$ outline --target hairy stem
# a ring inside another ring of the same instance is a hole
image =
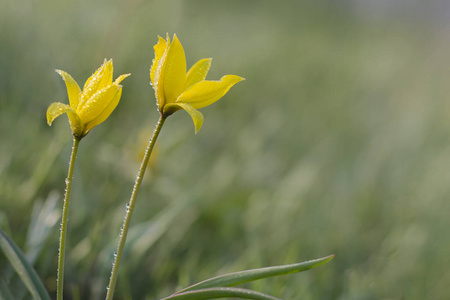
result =
[[[75,161],[77,153],[80,140],[74,137],[72,151],[70,158],[69,165],[68,175],[66,181],[66,187],[64,201],[63,205],[62,218],[60,230],[60,239],[58,260],[57,279],[57,300],[63,300],[64,269],[65,259],[65,250],[67,230],[68,220],[68,213],[70,197],[72,181]]]
[[[125,243],[131,220],[132,214],[134,209],[138,191],[142,182],[148,162],[156,141],[158,137],[167,116],[161,115],[155,129],[147,147],[137,176],[135,182],[134,186],[129,202],[127,206],[123,224],[121,229],[117,251],[116,251],[111,273],[109,285],[108,284],[106,299],[108,300],[112,300],[118,275],[118,272],[122,256]]]

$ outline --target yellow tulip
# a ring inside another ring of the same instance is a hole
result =
[[[211,58],[202,59],[193,65],[190,70],[186,73],[186,61],[184,49],[175,34],[171,43],[168,33],[165,41],[161,36],[158,42],[154,47],[155,55],[150,71],[150,75],[151,81],[155,94],[159,111],[163,116],[168,116],[177,111],[183,109],[191,115],[195,126],[196,132],[201,128],[204,119],[203,116],[197,109],[207,106],[215,102],[225,95],[233,85],[245,79],[235,75],[226,75],[217,81],[209,81],[205,79],[211,64]]]
[[[82,92],[74,79],[66,72],[59,70],[55,71],[64,79],[66,86],[70,105],[58,102],[51,103],[47,111],[47,123],[51,126],[54,119],[64,113],[67,113],[69,120],[72,132],[75,138],[80,139],[84,137],[92,128],[105,121],[119,103],[122,92],[122,86],[118,84],[131,74],[126,74],[120,75],[113,83],[113,64],[112,59],[108,61],[105,59],[103,65],[86,81]]]

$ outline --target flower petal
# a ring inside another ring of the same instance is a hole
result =
[[[119,85],[122,80],[123,82],[123,80],[131,75],[130,73],[126,74],[123,74],[121,75],[117,78],[116,79],[113,84]]]
[[[155,85],[155,78],[158,67],[158,65],[163,56],[166,49],[168,43],[162,37],[158,36],[158,43],[153,47],[155,52],[155,57],[152,62],[152,65],[150,71],[150,76],[152,84]],[[168,38],[168,42],[170,43],[170,41]]]
[[[171,104],[167,104],[164,108],[164,113],[171,111],[175,111],[179,109],[179,108],[183,109],[187,112],[188,112],[194,122],[195,130],[196,135],[198,131],[199,131],[203,124],[204,118],[200,111],[196,110],[192,105],[185,103],[169,103]]]
[[[52,122],[59,116],[64,113],[67,113],[73,135],[77,137],[83,137],[83,125],[79,117],[73,109],[69,105],[58,102],[54,102],[48,107],[46,117],[47,115],[47,122],[51,127]]]
[[[174,102],[183,90],[186,79],[186,64],[185,53],[183,48],[176,35],[174,35],[174,38],[171,44],[170,44],[165,63],[164,70],[163,78],[164,98],[164,104]]]
[[[202,81],[197,83],[193,85],[181,94],[176,101],[176,103],[187,103],[191,104],[194,108],[198,109],[209,105],[215,102],[226,94],[231,87],[235,84],[245,79],[239,76],[233,75],[225,75],[218,81]]]
[[[110,105],[121,88],[122,87],[118,85],[112,84],[95,93],[78,112],[77,112],[81,120],[85,125],[91,122],[102,114]]]
[[[104,61],[102,65],[89,77],[84,86],[83,91],[86,89],[93,89],[98,90],[103,88],[111,84],[112,83],[113,73],[113,61],[111,58],[108,62],[105,58]]]
[[[164,75],[166,60],[168,55],[170,44],[170,38],[168,34],[166,34],[167,42],[160,37],[158,43],[155,47],[155,59],[153,63],[150,76],[151,75],[152,85],[155,92],[155,96],[157,100],[158,110],[161,111],[165,103],[164,88]],[[163,50],[163,46],[165,47]],[[154,77],[152,77],[153,73]]]
[[[85,134],[86,134],[94,127],[105,121],[116,107],[118,104],[120,100],[122,92],[122,86],[119,86],[119,89],[113,98],[100,114],[90,122],[85,125]]]
[[[113,63],[112,59],[108,61],[105,59],[103,64],[96,70],[94,74],[89,77],[84,86],[79,105],[81,110],[82,106],[86,104],[86,101],[91,98],[93,94],[102,89],[110,85],[111,85],[113,76]]]
[[[71,107],[75,110],[77,108],[81,91],[80,88],[75,80],[67,72],[60,70],[55,70],[63,79],[65,82],[69,100],[70,106]]]
[[[212,58],[205,58],[207,59],[202,59],[200,60],[195,64],[191,67],[186,76],[186,82],[183,90],[184,90],[188,88],[194,84],[199,82],[205,79],[208,72],[210,68]]]

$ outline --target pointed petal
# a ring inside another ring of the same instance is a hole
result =
[[[72,132],[74,136],[79,137],[83,136],[83,125],[79,117],[73,109],[68,105],[58,102],[54,102],[48,107],[47,112],[47,122],[51,127],[52,122],[59,116],[64,113],[67,113],[69,120]]]
[[[113,62],[111,58],[108,62],[108,60],[104,59],[104,61],[102,65],[96,70],[86,82],[84,86],[83,91],[86,89],[93,88],[97,90],[109,85],[112,83],[113,71]]]
[[[196,135],[198,131],[199,131],[203,124],[204,120],[204,118],[200,111],[196,110],[192,105],[185,103],[169,103],[171,104],[167,104],[164,108],[164,113],[166,113],[166,109],[168,111],[175,111],[179,109],[179,108],[183,109],[187,112],[188,112],[194,122],[195,130]]]
[[[104,109],[100,114],[85,126],[85,134],[89,132],[92,128],[98,125],[107,119],[114,109],[115,109],[119,102],[121,97],[122,91],[122,86],[119,86],[119,89],[111,101]]]
[[[155,85],[155,78],[158,67],[158,65],[163,56],[167,46],[167,42],[162,37],[158,36],[158,42],[154,47],[155,57],[152,62],[152,65],[150,71],[150,76],[152,84]]]
[[[191,67],[186,76],[186,82],[183,90],[187,89],[188,88],[194,84],[199,82],[205,79],[211,65],[211,58],[205,58],[207,59],[202,59],[200,60],[195,64]]]
[[[73,109],[77,108],[81,91],[80,88],[74,79],[67,72],[60,70],[55,70],[63,79],[65,82],[69,100],[70,105]]]
[[[47,110],[46,116],[47,118],[47,123],[50,127],[56,118],[62,114],[67,112],[68,111],[74,112],[72,108],[69,105],[58,102],[53,102],[55,103],[51,103]]]
[[[209,105],[215,102],[225,95],[232,86],[237,83],[245,79],[239,76],[233,75],[227,75],[222,77],[219,81],[202,81],[195,84],[189,88],[180,95],[176,101],[176,103],[187,103],[191,104],[194,108],[198,109]]]
[[[105,102],[106,106],[105,106],[103,111],[98,114],[93,120],[86,124],[85,125],[85,134],[86,134],[94,127],[105,121],[116,107],[118,104],[120,100],[122,92],[122,86],[118,84],[124,79],[131,75],[132,74],[123,74],[118,77],[114,82],[112,86],[117,86],[118,90],[115,95],[109,103]],[[99,106],[97,108],[99,112],[102,108],[103,107]],[[106,95],[105,93],[105,97],[109,97]]]
[[[131,75],[130,73],[126,74],[123,74],[121,75],[117,78],[116,79],[113,84],[119,85],[122,80],[123,82],[123,80]]]
[[[111,58],[107,63],[105,69],[105,71],[103,75],[99,84],[98,89],[100,89],[112,84],[113,78],[113,61]]]
[[[103,64],[96,70],[94,74],[89,77],[84,86],[79,105],[80,109],[85,104],[87,100],[91,98],[93,94],[107,86],[111,85],[112,81],[113,73],[113,64],[112,59],[108,61],[105,59]]]
[[[97,92],[91,97],[81,109],[77,111],[78,114],[83,124],[87,124],[91,122],[98,117],[110,106],[119,90],[121,89],[121,86],[115,84],[108,86]]]
[[[165,99],[164,100],[165,104],[169,103],[174,102],[183,90],[186,78],[186,64],[185,53],[183,48],[176,35],[174,35],[174,40],[170,45],[165,64],[164,75],[163,79],[164,95]]]
[[[158,106],[158,110],[161,111],[165,103],[164,88],[164,76],[166,63],[169,50],[170,46],[170,39],[168,34],[166,34],[167,42],[160,37],[158,43],[155,47],[155,59],[153,63],[150,76],[151,74],[152,85],[155,92],[155,96],[157,100]],[[160,60],[155,60],[158,58]],[[165,47],[163,50],[163,46]]]

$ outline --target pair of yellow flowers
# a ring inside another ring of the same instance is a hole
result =
[[[197,133],[203,123],[203,116],[197,109],[210,105],[224,96],[233,85],[245,79],[235,75],[225,75],[218,81],[211,81],[205,80],[211,64],[211,59],[202,59],[193,65],[187,73],[185,53],[183,47],[175,34],[172,42],[167,34],[166,40],[160,37],[158,43],[154,46],[155,56],[150,71],[150,77],[157,101],[159,112],[166,117],[181,109],[189,113],[193,120]],[[57,102],[51,104],[47,111],[47,119],[49,126],[60,114],[67,113],[73,135],[78,139],[83,138],[92,128],[106,120],[118,104],[122,93],[121,81],[131,74],[120,75],[113,83],[113,65],[112,60],[106,61],[106,58],[103,64],[86,82],[82,91],[74,79],[66,72],[57,69],[66,84],[70,105]]]

